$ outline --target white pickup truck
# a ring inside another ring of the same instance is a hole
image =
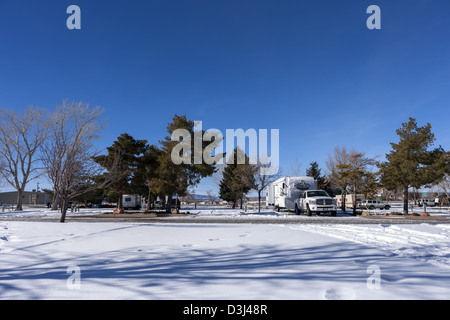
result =
[[[326,191],[322,190],[307,190],[301,194],[299,198],[295,202],[295,213],[298,214],[302,212],[306,212],[310,217],[314,212],[318,215],[324,212],[330,212],[332,216],[336,216],[336,212],[337,208],[335,200],[330,197]]]

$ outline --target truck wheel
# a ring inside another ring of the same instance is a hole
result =
[[[308,216],[312,216],[312,211],[310,209],[308,203],[306,207],[307,213]]]
[[[331,214],[331,216],[336,217],[337,213],[336,211],[332,211]]]
[[[387,204],[385,207],[385,210],[389,210],[390,208],[389,204],[388,206]]]
[[[375,208],[372,204],[370,207],[369,205],[369,210],[374,210]]]
[[[300,210],[298,208],[297,203],[295,206],[295,214],[298,215],[300,214]]]

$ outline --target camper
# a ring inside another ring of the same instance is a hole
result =
[[[138,195],[123,195],[122,200],[122,205],[123,209],[133,209],[137,210],[142,208],[145,207],[145,199],[142,197]]]
[[[313,177],[301,176],[287,176],[277,180],[267,187],[266,194],[266,204],[269,206],[274,206],[277,211],[281,209],[290,209],[295,208],[295,202],[305,190],[315,190],[317,187],[317,181],[315,181]]]

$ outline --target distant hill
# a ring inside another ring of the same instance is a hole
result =
[[[208,201],[210,200],[210,196],[206,195],[198,194],[191,194],[190,196],[194,198],[197,201]],[[216,196],[212,195],[211,198],[214,200],[220,200],[220,198]]]

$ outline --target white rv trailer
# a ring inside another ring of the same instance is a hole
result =
[[[283,177],[277,180],[267,187],[266,198],[266,206],[274,206],[276,210],[285,209],[290,209],[295,208],[295,202],[304,191],[317,189],[317,181],[313,177],[301,176],[286,176],[288,177]]]
[[[144,207],[145,207],[145,198],[142,197],[138,195],[123,195],[122,200],[122,205],[124,209],[140,209]]]

